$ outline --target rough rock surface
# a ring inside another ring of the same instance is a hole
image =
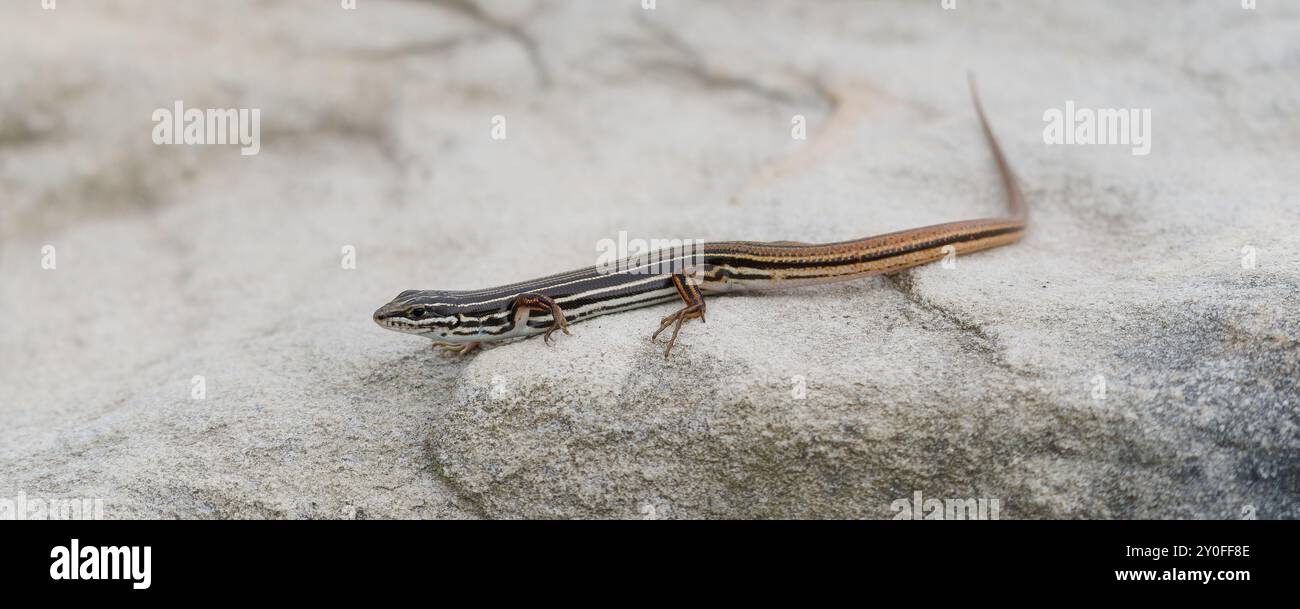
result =
[[[363,518],[562,517],[893,517],[896,499],[997,498],[1002,518],[1300,518],[1300,188],[1295,161],[1300,139],[1300,8],[1285,3],[1079,2],[988,1],[843,3],[657,2],[484,3],[360,0],[351,12],[328,2],[113,2],[5,3],[0,12],[0,444],[0,498],[103,498],[107,517]],[[688,324],[670,361],[646,338],[670,305],[585,322],[551,348],[534,338],[457,361],[437,357],[423,340],[377,329],[369,313],[403,288],[479,288],[594,263],[594,243],[623,231],[642,237],[835,240],[999,212],[1003,197],[964,88],[967,70],[978,74],[985,103],[1032,202],[1033,229],[1022,243],[891,277],[795,291],[712,300],[706,324]],[[244,158],[233,146],[154,146],[151,113],[180,99],[193,108],[261,108],[261,154]],[[1134,157],[1127,146],[1045,146],[1043,113],[1070,100],[1085,108],[1151,108],[1152,153]],[[794,116],[806,117],[808,141],[791,139]],[[55,246],[57,269],[41,269],[42,245]],[[495,115],[506,118],[507,139],[489,137]],[[191,399],[192,376],[205,377],[206,399]],[[358,252],[354,271],[340,268],[345,245]]]

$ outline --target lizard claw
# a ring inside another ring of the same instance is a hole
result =
[[[535,311],[541,313],[550,313],[552,317],[552,322],[545,332],[543,338],[545,344],[550,345],[552,341],[551,335],[558,329],[566,335],[572,335],[568,329],[568,323],[560,306],[551,298],[541,294],[530,293],[517,296],[513,305],[514,310]]]
[[[470,343],[462,344],[434,343],[433,347],[435,350],[441,348],[443,357],[453,357],[460,358],[480,348],[481,342],[472,342]]]

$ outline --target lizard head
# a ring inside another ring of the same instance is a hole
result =
[[[374,312],[373,319],[380,326],[394,331],[424,336],[441,343],[466,343],[475,341],[479,328],[460,328],[465,321],[463,313],[450,302],[449,293],[438,291],[406,290]]]

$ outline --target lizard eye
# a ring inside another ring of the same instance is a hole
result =
[[[410,310],[410,317],[417,319],[422,317],[426,314],[426,309],[422,307],[418,307]]]

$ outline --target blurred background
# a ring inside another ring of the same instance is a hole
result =
[[[891,502],[915,496],[998,499],[1002,518],[1290,518],[1300,515],[1300,349],[1300,190],[1295,171],[1300,139],[1300,8],[1295,3],[972,0],[887,2],[334,0],[2,0],[0,21],[0,497],[102,498],[107,518],[894,517]],[[1004,197],[966,92],[966,74],[976,74],[985,106],[1030,200],[1033,227],[1023,243],[886,278],[710,303],[709,323],[687,326],[670,362],[646,339],[670,305],[583,323],[551,349],[532,339],[457,361],[438,358],[425,341],[380,330],[369,313],[404,289],[473,289],[594,264],[598,240],[615,237],[829,241],[1000,213]],[[1064,106],[1150,110],[1151,154],[1135,157],[1126,145],[1046,145],[1044,113]],[[155,115],[180,101],[184,108],[259,111],[258,154],[242,155],[239,145],[157,145]]]

